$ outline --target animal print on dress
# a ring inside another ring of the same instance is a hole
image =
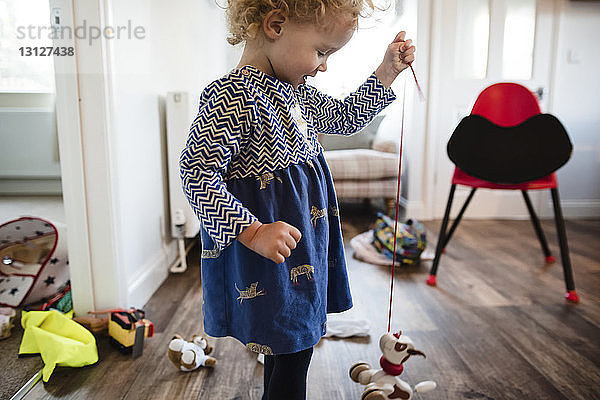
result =
[[[246,345],[248,349],[252,351],[257,353],[261,353],[267,355],[273,355],[272,349],[268,346],[266,345],[262,345],[255,343],[251,342]]]
[[[202,258],[206,259],[211,258],[218,258],[221,252],[221,249],[217,247],[215,247],[215,248],[211,250],[205,249],[202,250],[201,257]]]
[[[319,218],[323,218],[327,216],[327,208],[320,209],[316,208],[318,207],[312,206],[310,214],[312,215],[311,220],[313,227],[316,227],[316,222]]]
[[[271,182],[271,181],[275,179],[279,180],[279,182],[282,182],[281,178],[277,177],[271,172],[268,172],[261,175],[256,178],[260,183],[260,188],[261,190],[266,188]]]
[[[312,280],[311,272],[312,273],[314,273],[314,267],[311,265],[303,265],[292,268],[290,272],[290,278],[294,285],[298,285],[298,280],[297,280],[299,275],[306,275],[308,280]]]
[[[244,299],[251,299],[265,294],[264,290],[260,289],[262,290],[257,291],[258,282],[255,282],[250,285],[251,286],[246,288],[246,290],[239,290],[239,289],[235,283],[234,284],[236,289],[239,293],[240,294],[237,300],[240,300],[240,304],[242,303]]]

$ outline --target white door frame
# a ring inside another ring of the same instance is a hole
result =
[[[111,106],[109,48],[104,38],[96,39],[89,45],[89,39],[64,35],[54,41],[54,46],[75,47],[75,56],[55,57],[57,127],[58,131],[64,204],[67,229],[70,273],[74,308],[76,315],[84,315],[90,310],[127,305],[126,281],[122,267],[119,262],[118,227],[117,187],[115,176],[117,170],[114,159],[111,137],[112,132],[110,114]],[[88,26],[105,26],[104,21],[109,6],[102,0],[50,0],[51,14],[58,8],[62,26],[79,27],[85,20]]]

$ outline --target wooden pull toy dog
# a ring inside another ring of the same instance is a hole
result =
[[[412,398],[413,390],[417,392],[426,392],[436,388],[436,383],[432,381],[425,381],[418,384],[413,388],[399,377],[403,370],[403,363],[408,360],[411,356],[418,355],[425,357],[424,353],[415,349],[412,340],[400,332],[393,334],[387,333],[382,336],[379,343],[380,348],[383,354],[380,360],[381,370],[372,369],[368,363],[364,362],[359,362],[353,365],[349,371],[351,379],[366,386],[360,400],[375,400],[398,399],[408,400]]]

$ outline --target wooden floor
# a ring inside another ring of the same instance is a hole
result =
[[[565,303],[561,264],[545,265],[539,245],[529,221],[462,221],[441,261],[436,289],[425,284],[430,262],[396,271],[392,330],[402,329],[428,357],[412,357],[406,364],[402,378],[413,385],[423,380],[435,380],[439,385],[435,392],[414,395],[414,399],[537,399],[600,400],[600,220],[573,220],[566,223],[577,289],[582,301],[577,305]],[[96,365],[78,369],[58,368],[47,385],[38,384],[26,398],[34,399],[260,399],[262,392],[262,365],[256,362],[256,356],[232,339],[210,339],[218,363],[215,369],[203,369],[190,373],[178,372],[166,357],[167,345],[174,332],[187,336],[202,332],[198,253],[195,249],[190,255],[190,270],[184,274],[170,276],[146,307],[147,314],[156,326],[155,336],[147,340],[143,356],[134,360],[113,350],[104,339],[98,339],[100,360]],[[364,360],[376,365],[379,359],[378,338],[386,329],[390,276],[388,269],[359,262],[353,258],[348,245],[347,258],[355,306],[347,317],[370,320],[371,339],[324,339],[316,346],[308,381],[310,400],[360,399],[361,386],[349,380],[347,369],[356,361]],[[360,212],[353,216],[342,209],[346,242],[356,233],[366,230],[374,219],[372,213]],[[553,221],[544,221],[543,226],[554,254],[560,260]],[[434,248],[440,221],[427,222],[430,248]]]

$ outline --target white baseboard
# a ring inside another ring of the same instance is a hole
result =
[[[423,201],[414,201],[406,200],[405,198],[401,198],[400,201],[401,205],[406,208],[406,218],[413,218],[422,221],[430,219],[425,210],[425,205]]]
[[[132,306],[138,308],[143,308],[143,307],[168,276],[169,267],[173,262],[177,256],[178,249],[177,243],[174,239],[170,244],[150,256],[147,262],[142,265],[139,269],[139,273],[132,277],[128,283],[128,306]]]
[[[560,200],[564,218],[600,218],[600,200]],[[553,208],[552,201],[549,201],[547,205],[548,215],[551,219],[553,216]]]
[[[594,218],[600,218],[600,200],[561,200],[561,206],[564,218],[569,219]],[[512,203],[508,202],[502,214],[495,215],[487,214],[479,214],[467,211],[464,219],[513,219],[517,220],[530,218],[522,199],[514,199]],[[407,201],[402,198],[401,203],[406,209],[406,213],[407,217],[415,218],[422,221],[433,219],[425,210],[424,202],[420,201]],[[544,202],[541,211],[536,208],[536,212],[540,218],[547,219],[552,219],[554,216],[552,200],[548,194],[549,202]],[[466,193],[456,193],[453,205],[452,219],[456,216],[458,208],[463,204]],[[505,210],[513,210],[509,213]],[[518,207],[513,204],[514,202]]]

